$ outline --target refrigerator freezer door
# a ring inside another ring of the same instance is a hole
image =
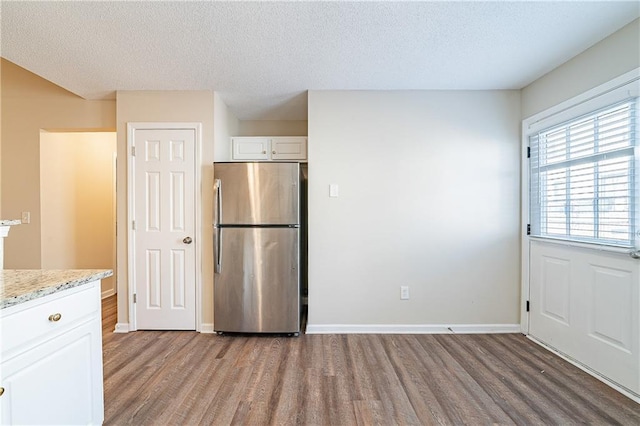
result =
[[[300,329],[299,256],[299,228],[220,228],[217,233],[220,240],[221,259],[220,272],[215,274],[214,289],[214,329],[221,332],[282,333],[298,333]]]
[[[216,184],[216,216],[215,220],[217,225],[299,225],[299,164],[295,163],[214,163],[214,176]]]

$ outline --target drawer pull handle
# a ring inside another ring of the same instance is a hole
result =
[[[49,316],[49,321],[56,322],[60,320],[62,316],[60,313],[56,313]]]
[[[0,395],[1,397],[4,393],[5,392],[5,388],[4,387],[0,387]]]

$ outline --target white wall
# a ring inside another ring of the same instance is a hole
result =
[[[238,119],[231,113],[226,105],[217,92],[214,92],[213,96],[214,108],[214,115],[213,119],[214,131],[214,161],[229,161],[231,157],[230,136],[237,136],[239,123]]]
[[[87,133],[83,132],[63,133],[42,131],[40,143],[40,174],[41,260],[43,269],[115,269],[116,264],[115,251],[115,180],[114,157],[116,150],[116,132]],[[102,280],[102,291],[104,297],[115,294],[115,277],[110,277]]]
[[[451,92],[429,91],[309,91],[309,326],[352,325],[517,324],[519,320],[519,216],[520,95],[518,91]],[[401,301],[399,297],[401,285],[409,285],[411,300]],[[329,184],[339,184],[340,198],[329,198]]]
[[[526,118],[578,95],[640,66],[640,19],[637,19],[626,26],[532,83],[522,90],[522,119]]]

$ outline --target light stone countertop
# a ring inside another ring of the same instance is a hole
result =
[[[0,226],[10,226],[17,225],[21,224],[21,220],[0,220]]]
[[[111,276],[113,274],[113,270],[97,269],[91,270],[0,270],[0,309],[2,309],[68,289]]]

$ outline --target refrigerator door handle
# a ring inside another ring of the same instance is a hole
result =
[[[215,260],[214,273],[221,273],[221,262],[222,258],[221,247],[221,234],[222,230],[218,226],[221,220],[221,210],[222,196],[221,179],[214,179],[214,188],[215,192],[214,201],[215,204],[214,209],[214,244]]]
[[[222,229],[216,226],[214,234],[214,241],[215,246],[214,248],[215,256],[215,260],[214,273],[221,273],[221,259],[222,261],[221,245]]]
[[[222,201],[222,187],[221,189],[222,184],[220,179],[215,179],[214,184],[214,189],[215,193],[214,198],[214,227],[221,223]]]

